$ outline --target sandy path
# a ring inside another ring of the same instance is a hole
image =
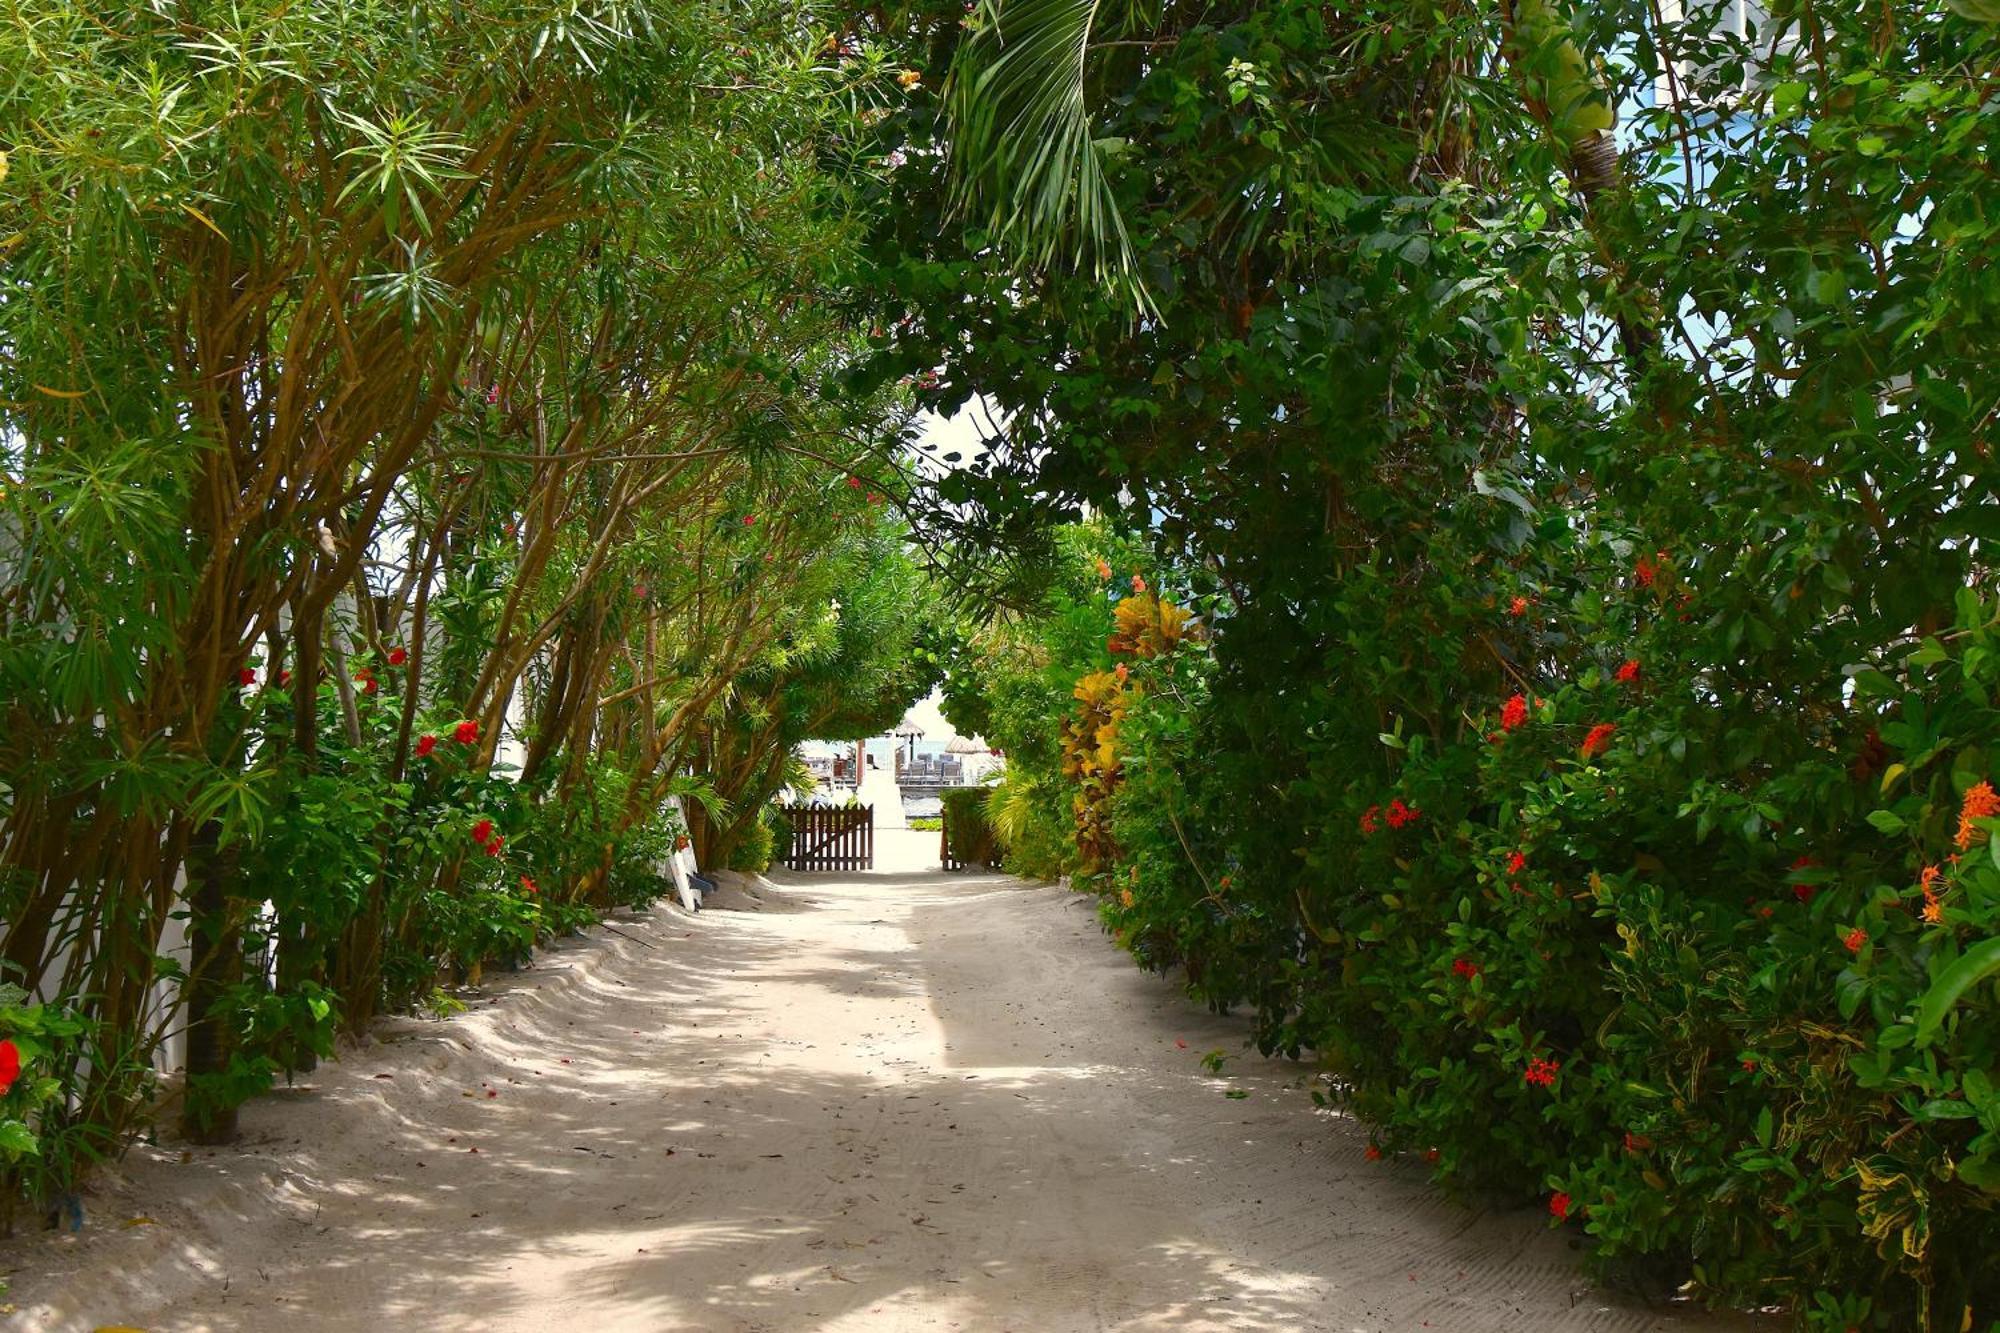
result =
[[[157,1330],[869,1330],[1505,1330],[1717,1328],[1722,1323],[1617,1307],[1581,1280],[1571,1248],[1530,1212],[1477,1217],[1439,1200],[1415,1168],[1365,1163],[1357,1127],[1314,1110],[1293,1066],[1238,1055],[1220,1080],[1199,1066],[1203,1050],[1241,1048],[1242,1024],[1200,1012],[1114,951],[1079,898],[995,876],[792,877],[758,913],[661,909],[561,947],[452,1023],[405,1021],[301,1087],[246,1108],[246,1145],[182,1163],[177,1152],[141,1148],[83,1236],[30,1240],[7,1255],[30,1328],[87,1328],[110,1322]]]

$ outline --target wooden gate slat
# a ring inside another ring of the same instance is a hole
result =
[[[783,863],[795,870],[870,870],[873,863],[873,807],[840,808],[816,806],[780,807],[793,828],[792,842]]]

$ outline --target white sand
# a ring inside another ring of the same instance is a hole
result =
[[[246,1107],[244,1145],[220,1151],[138,1148],[116,1182],[88,1199],[92,1225],[81,1235],[23,1237],[4,1251],[26,1328],[68,1330],[118,1323],[153,1330],[698,1330],[898,1333],[902,1330],[1644,1330],[1736,1327],[1736,1323],[1620,1307],[1581,1279],[1572,1248],[1532,1211],[1476,1216],[1440,1199],[1415,1165],[1365,1162],[1360,1128],[1312,1107],[1298,1067],[1242,1053],[1243,1023],[1201,1012],[1114,950],[1079,897],[994,875],[780,876],[780,887],[746,886],[758,909],[685,914],[668,905],[550,950],[530,972],[499,978],[473,1012],[445,1023],[401,1019],[310,1081]],[[1198,1063],[1217,1047],[1233,1054],[1222,1079]]]

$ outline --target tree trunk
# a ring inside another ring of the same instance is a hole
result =
[[[211,819],[196,831],[189,854],[190,966],[186,986],[187,1014],[186,1088],[183,1103],[182,1132],[196,1144],[220,1144],[234,1141],[238,1132],[237,1104],[233,1098],[202,1091],[196,1080],[226,1072],[234,1047],[222,1001],[227,988],[242,978],[241,916],[234,906],[240,859],[234,848],[218,849],[220,823]]]

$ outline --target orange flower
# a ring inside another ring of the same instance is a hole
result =
[[[1502,731],[1511,731],[1525,724],[1529,715],[1529,709],[1525,697],[1517,692],[1507,700],[1503,706],[1500,718]]]
[[[1601,754],[1608,748],[1611,738],[1616,729],[1615,724],[1601,723],[1592,727],[1586,736],[1581,748],[1582,757],[1589,758]]]
[[[1857,927],[1849,932],[1843,939],[1844,946],[1852,953],[1858,954],[1862,948],[1869,940],[1869,935],[1865,930]]]
[[[1100,580],[1108,582],[1112,576],[1113,572],[1109,563],[1102,559],[1098,559],[1096,563],[1096,571]]]
[[[1519,618],[1525,615],[1530,604],[1526,597],[1517,595],[1511,599],[1508,611],[1508,615]]]
[[[1936,865],[1929,865],[1924,868],[1920,876],[1920,883],[1925,903],[1922,913],[1923,920],[1931,924],[1940,924],[1942,920],[1941,896],[1937,887],[1937,882],[1941,875],[1941,868]]]
[[[1956,844],[1960,849],[1968,849],[1982,831],[1972,821],[2000,814],[2000,793],[1996,793],[1990,782],[1982,781],[1966,791],[1962,801]]]

